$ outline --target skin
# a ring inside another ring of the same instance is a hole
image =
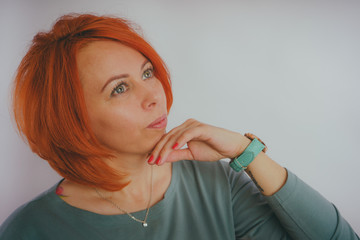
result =
[[[165,128],[161,129],[148,128],[149,124],[160,117],[167,114],[166,97],[160,81],[154,77],[151,63],[140,53],[115,41],[95,41],[80,50],[77,56],[77,65],[83,90],[91,127],[96,137],[101,143],[115,152],[116,157],[110,160],[104,159],[110,166],[122,172],[128,172],[131,183],[121,191],[111,193],[101,190],[105,195],[117,201],[120,206],[131,212],[141,210],[146,208],[149,196],[150,172],[151,166],[147,164],[146,160],[150,152],[165,133]],[[82,186],[67,180],[60,185],[64,190],[63,194],[67,196],[64,200],[71,205],[94,212],[105,214],[119,214],[119,211],[107,202],[100,200],[94,189]],[[154,203],[162,199],[171,179],[171,164],[154,169],[154,183],[157,187],[153,194]],[[124,85],[118,85],[124,80]]]
[[[155,162],[151,161],[148,163],[161,165],[165,163],[177,161],[184,159],[202,161],[217,161],[226,158],[233,158],[239,156],[251,142],[250,140],[241,134],[199,122],[193,119],[190,119],[181,125],[175,128],[168,133],[159,141],[151,155],[155,159],[161,159]],[[247,167],[246,171],[263,195],[269,196],[274,194],[285,184],[287,177],[287,173],[285,169],[270,158],[265,153],[261,152]],[[189,148],[181,149],[186,143]]]
[[[118,158],[131,160],[130,165],[134,162],[133,157],[140,158],[143,162],[143,156],[147,154],[161,137],[165,133],[165,129],[150,129],[146,127],[160,116],[167,114],[166,103],[166,97],[160,81],[153,76],[152,70],[152,64],[142,55],[135,50],[113,41],[97,41],[80,50],[77,59],[80,78],[83,86],[84,94],[92,130],[100,142],[117,153]],[[124,75],[128,75],[116,79],[110,82],[106,82],[112,77]],[[126,82],[121,86],[117,86],[122,81]]]
[[[146,209],[148,203],[150,187],[150,172],[153,167],[153,198],[151,206],[162,200],[171,180],[171,163],[179,160],[216,161],[226,158],[232,158],[240,155],[251,141],[239,133],[205,124],[191,118],[167,133],[164,128],[160,129],[148,128],[149,124],[166,113],[166,97],[160,81],[153,76],[151,63],[140,53],[126,46],[114,41],[95,41],[82,48],[77,55],[77,65],[91,125],[95,135],[103,145],[115,151],[117,158],[111,160],[103,159],[111,166],[116,169],[128,172],[131,183],[120,191],[114,192],[107,192],[100,188],[101,193],[111,199],[128,212],[133,212]],[[265,153],[260,153],[248,167],[247,172],[264,195],[272,195],[282,187],[286,180],[287,176],[286,170],[271,159]],[[61,184],[63,195],[68,196],[62,199],[75,207],[106,215],[121,214],[119,210],[98,196],[94,189],[65,180]],[[127,85],[119,86],[121,80],[125,81]],[[112,77],[122,75],[121,79]],[[187,148],[182,148],[187,143]],[[111,78],[116,79],[109,82]]]

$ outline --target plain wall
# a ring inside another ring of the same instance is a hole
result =
[[[296,174],[336,205],[342,214],[359,234],[360,230],[359,156],[360,142],[360,99],[359,95],[360,79],[360,1],[341,0],[335,1],[295,1],[255,0],[249,1],[122,1],[117,0],[99,1],[78,0],[74,1],[1,0],[0,5],[0,64],[1,68],[0,95],[0,124],[1,128],[0,145],[1,156],[0,165],[0,224],[17,207],[56,183],[60,178],[45,162],[31,152],[15,131],[9,112],[9,96],[11,82],[17,67],[25,53],[34,34],[42,30],[48,30],[57,17],[70,12],[90,12],[115,15],[129,18],[141,26],[145,36],[164,59],[171,71],[174,91],[174,104],[169,117],[169,130],[189,118],[243,133],[251,132],[259,136],[269,147],[269,156]]]

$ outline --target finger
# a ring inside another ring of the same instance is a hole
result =
[[[169,132],[163,135],[161,139],[160,139],[152,150],[149,158],[148,161],[149,164],[153,164],[157,162],[158,160],[158,152],[162,149],[164,145],[172,135],[179,131],[179,126],[173,129]]]
[[[168,137],[168,139],[160,145],[159,150],[159,152],[153,152],[154,156],[157,156],[157,158],[154,164],[161,165],[165,162],[167,157],[174,149],[173,145],[174,146],[175,146],[179,145],[175,142],[183,132],[194,127],[190,126],[187,128],[185,128],[178,131],[172,135]]]
[[[172,136],[166,144],[164,145],[159,154],[159,158],[156,162],[157,165],[160,165],[167,161],[167,158],[169,154],[176,149],[178,149],[182,147],[188,142],[192,140],[196,140],[201,139],[202,134],[204,130],[205,129],[198,124],[194,124],[188,128],[178,132],[177,134]],[[174,146],[176,146],[176,147],[174,150]]]
[[[191,152],[188,148],[184,149],[181,149],[172,151],[168,156],[166,159],[166,162],[174,162],[182,160],[194,160],[194,158]]]
[[[153,153],[158,155],[157,160],[156,158],[155,164],[160,165],[161,165],[165,162],[168,155],[174,148],[173,146],[174,146],[178,145],[176,141],[183,133],[195,128],[201,124],[197,121],[193,119],[190,119],[185,122],[185,124],[181,128],[168,138],[164,144],[163,144],[161,149],[160,149],[159,153]]]
[[[167,157],[171,152],[173,149],[172,150],[171,146],[174,145],[177,138],[173,136],[170,136],[167,141],[163,143],[161,149],[160,148],[159,152],[154,152],[153,155],[157,157],[156,158],[155,164],[160,165],[161,165],[165,162]]]
[[[177,134],[187,128],[192,124],[193,124],[195,120],[191,119],[189,119],[180,125],[176,127],[162,137],[156,145],[151,154],[148,160],[149,165],[150,164],[153,164],[158,162],[161,160],[162,156],[160,153],[162,149],[164,149],[165,144],[169,142],[170,141],[171,143],[169,144],[174,144],[174,142],[175,141],[171,140],[173,136]]]
[[[211,138],[206,135],[207,128],[206,125],[200,125],[193,128],[189,128],[180,134],[176,140],[176,145],[174,145],[171,147],[175,150],[182,148],[182,147],[190,141],[193,140],[207,141]]]

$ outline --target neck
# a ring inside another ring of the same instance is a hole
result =
[[[145,193],[149,191],[150,176],[151,168],[152,166],[147,163],[148,154],[122,154],[122,155],[107,161],[110,166],[116,170],[126,173],[128,176],[126,180],[130,181],[129,185],[128,185],[120,191],[126,194],[139,192],[140,193]],[[154,178],[159,170],[154,168]]]
[[[123,158],[117,158],[109,161],[109,165],[114,168],[128,173],[130,184],[121,190],[116,192],[109,192],[103,189],[98,189],[105,197],[110,199],[118,204],[122,208],[129,212],[133,212],[146,209],[148,205],[152,182],[152,191],[151,206],[162,200],[171,180],[171,172],[172,164],[165,164],[161,166],[152,166],[147,163],[147,156],[145,155],[141,158],[132,158],[134,159],[127,158],[126,162]],[[64,190],[64,195],[68,196],[64,200],[70,205],[94,212],[107,215],[118,214],[119,210],[114,208],[112,205],[100,198],[94,189],[68,181],[63,181],[61,184]],[[151,180],[151,167],[153,170],[153,179]]]

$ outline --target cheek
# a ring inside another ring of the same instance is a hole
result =
[[[108,147],[112,149],[117,149],[121,146],[122,148],[127,147],[129,143],[134,143],[138,138],[141,134],[139,131],[139,127],[134,124],[137,122],[127,116],[121,115],[116,113],[107,111],[100,114],[92,120],[92,128],[95,135],[98,140],[103,144]]]
[[[134,129],[135,125],[134,116],[130,116],[125,110],[124,112],[125,114],[120,113],[115,111],[112,109],[107,109],[109,110],[98,111],[97,113],[93,113],[93,121],[91,121],[93,127],[99,131],[101,131],[104,133],[115,132],[113,133],[127,132]]]
[[[166,99],[166,95],[163,87],[160,81],[158,79],[157,83],[158,83],[157,89],[156,87],[157,91],[156,93],[159,97],[160,101],[165,107],[166,109],[167,104]]]

